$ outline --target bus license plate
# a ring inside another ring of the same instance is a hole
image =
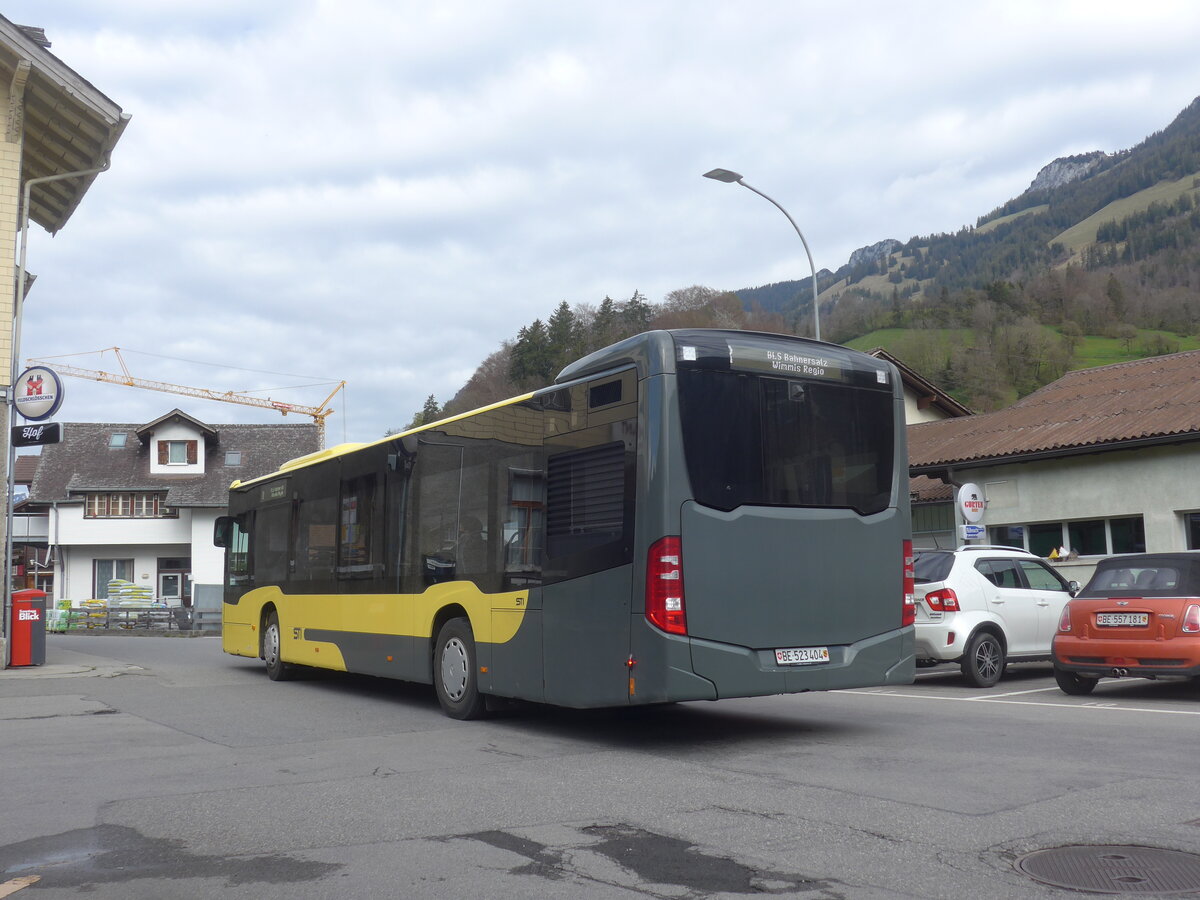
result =
[[[1095,623],[1099,626],[1148,626],[1148,613],[1097,613]]]
[[[827,647],[807,647],[803,648],[796,648],[776,649],[775,654],[778,665],[808,665],[826,663],[830,661],[829,651]]]

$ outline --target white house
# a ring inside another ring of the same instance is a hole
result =
[[[29,505],[46,511],[50,561],[53,567],[52,601],[106,598],[110,579],[123,579],[145,589],[156,599],[190,606],[197,585],[212,585],[218,591],[222,582],[223,551],[213,546],[213,522],[226,509],[228,486],[236,479],[246,480],[274,471],[282,462],[320,449],[317,425],[208,425],[176,409],[147,424],[65,423],[62,443],[44,446],[30,490]]]
[[[1059,565],[1067,576],[1084,582],[1100,558],[1119,553],[1200,549],[1200,350],[1071,372],[1001,411],[909,426],[910,473],[931,489],[914,504],[914,532],[920,505],[944,511],[942,533],[930,528],[920,546],[954,546],[953,485],[973,482],[981,488],[986,500],[985,524],[989,542],[1022,547],[1042,556],[1068,557]]]

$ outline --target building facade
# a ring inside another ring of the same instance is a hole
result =
[[[954,486],[972,482],[982,488],[986,506],[983,523],[989,543],[1017,546],[1053,559],[1067,577],[1084,582],[1100,558],[1118,553],[1200,549],[1200,350],[1071,372],[1008,408],[992,413],[909,427],[910,472],[926,485],[925,505],[942,509],[944,523],[951,522]],[[960,544],[953,527],[923,534],[923,546]]]
[[[45,515],[53,601],[107,599],[111,581],[130,583],[155,600],[172,605],[191,606],[198,586],[221,586],[223,552],[212,544],[215,518],[225,512],[229,483],[268,474],[285,461],[319,450],[317,425],[209,425],[177,409],[146,424],[65,423],[62,443],[44,447],[30,489],[28,506]]]

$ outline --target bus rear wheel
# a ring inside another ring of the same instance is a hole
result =
[[[281,658],[281,629],[276,611],[272,610],[268,616],[262,639],[263,643],[262,656],[266,664],[266,671],[271,681],[282,681],[289,680],[295,677],[296,670],[294,666],[283,662]]]
[[[470,621],[465,618],[455,618],[446,622],[439,631],[434,649],[433,666],[433,679],[438,700],[444,712],[453,719],[467,720],[482,717],[486,711],[486,700],[478,690],[476,652]]]

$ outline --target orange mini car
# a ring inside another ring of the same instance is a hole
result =
[[[1101,560],[1086,587],[1064,607],[1051,649],[1056,682],[1066,694],[1089,694],[1103,677],[1200,678],[1200,550],[1171,553],[1133,554]]]

